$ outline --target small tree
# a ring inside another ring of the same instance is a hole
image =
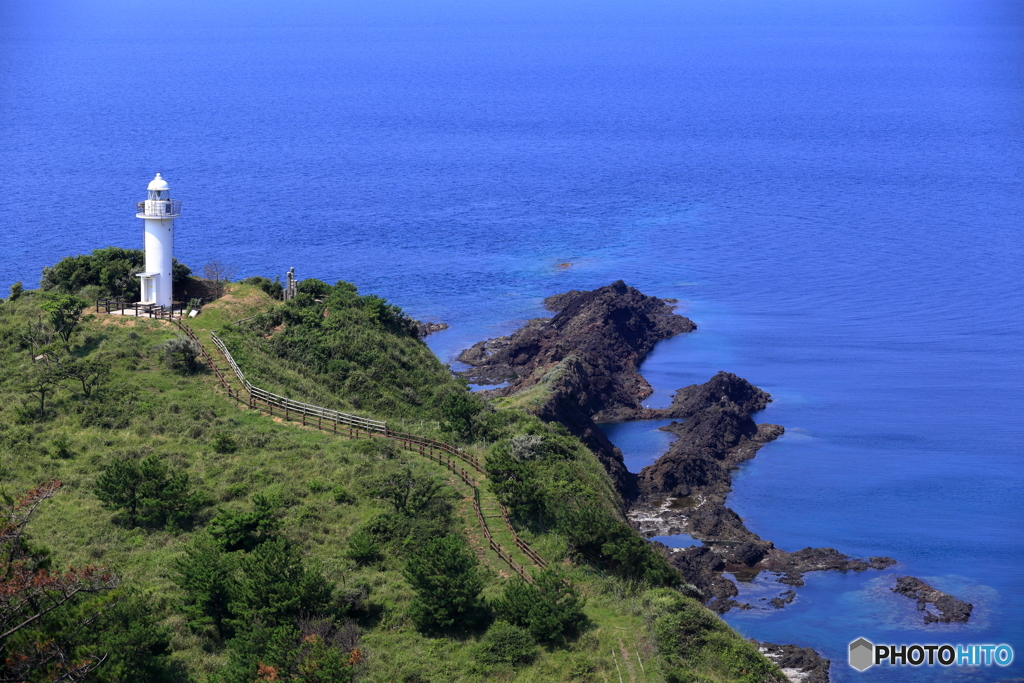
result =
[[[440,427],[445,431],[451,433],[465,441],[472,441],[476,433],[475,417],[482,411],[483,406],[479,400],[468,392],[448,394],[443,400],[441,407],[443,421]]]
[[[80,386],[84,397],[89,398],[93,389],[106,380],[111,368],[108,361],[101,359],[83,359],[68,355],[59,361],[56,368],[57,375],[63,380],[71,380],[72,384]]]
[[[422,630],[448,630],[457,625],[461,627],[468,626],[478,621],[484,608],[480,598],[483,583],[476,557],[461,537],[453,534],[428,542],[419,555],[414,555],[406,564],[404,575],[416,592],[409,609],[414,622]]]
[[[365,486],[369,495],[386,501],[391,504],[396,513],[410,517],[433,513],[429,516],[444,516],[449,510],[447,489],[443,482],[435,478],[416,474],[408,463],[395,466],[382,466],[383,471],[372,477]]]
[[[259,493],[253,496],[253,510],[243,511],[221,509],[209,523],[208,528],[210,535],[221,543],[226,551],[231,552],[241,550],[250,551],[263,542],[275,536],[281,525],[278,515],[278,504]]]
[[[216,632],[216,636],[222,639],[230,637],[233,631],[228,623],[232,614],[229,608],[234,582],[233,573],[237,565],[237,555],[225,552],[221,541],[209,534],[201,533],[186,547],[184,555],[174,563],[174,581],[185,592],[184,611],[190,627],[199,631],[212,627]]]
[[[70,337],[81,320],[82,314],[88,303],[84,300],[74,295],[66,294],[47,294],[40,307],[49,315],[49,322],[55,333],[66,343],[70,342]]]
[[[34,363],[25,372],[22,384],[23,390],[33,398],[38,399],[39,419],[45,419],[45,406],[47,397],[56,390],[60,377],[54,368],[44,361]]]
[[[10,286],[10,292],[9,301],[13,302],[17,300],[21,296],[24,291],[23,283],[19,281]]]
[[[233,615],[231,623],[237,631],[243,631],[259,624],[270,628],[292,622],[302,614],[320,614],[325,611],[331,597],[330,587],[320,574],[303,568],[300,556],[283,537],[278,536],[259,545],[251,552],[242,557],[240,563],[240,576],[232,591],[232,600],[229,607]]]
[[[511,623],[526,629],[540,642],[558,642],[576,631],[587,621],[582,609],[585,601],[580,598],[562,570],[555,567],[534,574],[535,581],[533,585],[521,580],[508,582],[502,597],[495,605],[495,610]]]
[[[223,295],[225,286],[235,275],[235,269],[215,260],[213,260],[203,266],[203,277],[210,282],[212,291],[214,298],[219,298]]]
[[[184,335],[179,335],[164,342],[159,346],[164,353],[169,368],[181,368],[190,374],[195,372],[199,367],[197,361],[202,352],[202,347],[198,342]]]
[[[105,507],[125,511],[129,526],[163,527],[177,528],[187,521],[201,506],[201,500],[190,488],[188,475],[180,470],[172,471],[154,454],[141,460],[130,456],[121,456],[105,466],[96,481],[95,490],[97,496]]]
[[[39,352],[54,342],[54,332],[43,320],[41,315],[34,320],[27,322],[21,340],[24,348],[28,349],[30,359],[34,359]]]

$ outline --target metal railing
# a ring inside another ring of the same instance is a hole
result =
[[[135,317],[164,318],[168,319],[173,318],[175,312],[182,314],[187,307],[187,303],[180,301],[173,301],[170,308],[155,304],[139,302],[133,302],[121,297],[113,297],[115,298],[97,299],[95,309],[98,314],[102,310],[106,313],[117,311],[127,315],[130,310]]]
[[[149,208],[158,208],[163,211],[151,211],[147,210],[147,201],[141,201],[136,204],[137,216],[157,218],[172,218],[180,216],[181,206],[181,200],[149,200],[154,202]]]

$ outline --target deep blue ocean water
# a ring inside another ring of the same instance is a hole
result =
[[[428,341],[443,361],[479,339],[506,333],[542,312],[542,297],[572,288],[594,288],[620,278],[650,294],[681,299],[680,312],[699,323],[695,333],[661,343],[643,367],[661,406],[675,389],[729,369],[770,392],[776,400],[757,420],[783,424],[788,432],[738,472],[729,502],[755,532],[786,549],[829,545],[854,556],[891,555],[902,563],[886,573],[814,574],[785,610],[727,614],[726,620],[749,637],[814,646],[833,660],[833,681],[990,681],[1024,675],[1023,335],[1024,331],[1024,17],[1017,3],[961,0],[716,3],[339,3],[143,3],[132,0],[5,0],[0,9],[0,285],[37,283],[40,269],[64,256],[108,245],[142,247],[142,231],[133,209],[156,170],[162,172],[185,211],[177,225],[176,256],[196,268],[216,258],[240,273],[349,280],[422,318],[452,325]],[[846,644],[861,635],[875,642],[1011,643],[1019,655],[1011,668],[852,671],[846,664]],[[888,591],[894,573],[913,574],[976,604],[968,626],[924,625],[911,602]],[[651,425],[620,426],[616,438],[637,470],[668,443]],[[776,587],[760,581],[743,589],[755,599]]]

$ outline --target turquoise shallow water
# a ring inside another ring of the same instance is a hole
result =
[[[594,288],[620,278],[650,294],[677,298],[698,331],[660,344],[643,368],[661,406],[674,390],[725,369],[744,376],[776,397],[759,419],[784,425],[788,432],[740,470],[729,502],[755,531],[782,547],[831,546],[852,555],[892,555],[902,563],[887,574],[813,575],[795,603],[780,611],[728,614],[729,622],[753,638],[813,645],[841,663],[850,639],[1008,642],[1024,653],[1022,517],[1022,288],[1024,25],[1018,4],[1007,2],[787,2],[532,4],[181,3],[158,9],[130,1],[11,0],[0,5],[0,284],[37,281],[40,269],[64,256],[107,245],[142,246],[134,206],[155,171],[162,171],[185,210],[176,230],[178,258],[196,267],[215,257],[249,274],[345,278],[449,329],[428,339],[444,361],[479,339],[507,333],[542,311],[542,297],[572,288]],[[976,602],[977,615],[967,627],[923,626],[879,582],[897,572],[917,575]],[[934,680],[940,673],[836,668],[836,680]],[[981,682],[1024,675],[1022,659],[1010,669],[968,672]],[[656,432],[636,454],[638,464],[663,446]]]

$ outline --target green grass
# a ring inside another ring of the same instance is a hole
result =
[[[735,666],[751,660],[770,667],[760,655],[750,655],[742,639],[703,607],[679,597],[714,637],[712,652],[671,654],[667,664],[659,655],[657,624],[666,608],[645,600],[638,590],[586,566],[566,564],[566,543],[554,533],[522,533],[548,561],[564,563],[587,601],[585,610],[591,624],[575,641],[542,652],[530,665],[482,666],[474,656],[479,633],[456,637],[429,637],[415,631],[405,610],[413,594],[401,573],[404,557],[392,553],[371,567],[357,567],[343,554],[354,532],[388,507],[363,493],[362,481],[379,463],[359,442],[271,419],[228,398],[210,373],[187,374],[168,368],[157,345],[178,333],[169,322],[101,315],[83,321],[71,353],[112,362],[110,378],[87,400],[63,388],[49,402],[46,418],[35,417],[21,381],[34,366],[22,332],[37,313],[38,299],[31,292],[16,302],[0,302],[0,472],[3,490],[13,495],[44,479],[59,478],[66,484],[58,495],[44,504],[29,530],[33,539],[49,548],[57,565],[107,564],[126,584],[149,591],[164,604],[161,621],[172,629],[173,658],[197,682],[225,665],[223,648],[188,629],[176,606],[183,596],[172,579],[172,564],[218,508],[246,508],[253,493],[271,494],[283,501],[283,533],[338,591],[364,586],[370,608],[361,620],[364,649],[370,654],[362,677],[370,681],[618,681],[666,681],[665,673],[682,671],[697,677],[672,680],[747,681]],[[384,331],[371,331],[399,351],[380,355],[382,379],[409,365],[407,381],[378,404],[347,394],[345,382],[328,385],[295,358],[275,356],[257,332],[232,331],[227,337],[252,382],[307,400],[388,418],[404,414],[412,421],[441,421],[434,399],[444,394],[427,386],[447,371],[418,340]],[[154,453],[188,474],[210,501],[190,529],[179,532],[125,528],[119,513],[103,508],[92,490],[98,471],[118,453]],[[493,552],[486,549],[467,499],[470,490],[439,465],[407,453],[418,471],[448,480],[463,502],[456,501],[454,527],[478,539],[477,551],[487,577],[484,597],[497,598],[509,572]],[[280,306],[256,288],[238,285],[224,301],[210,305],[190,324],[198,329],[218,329],[226,322]],[[576,476],[604,488],[603,497],[614,496],[596,459],[577,457]],[[511,536],[498,517],[488,520],[493,533],[512,550]],[[228,435],[239,447],[232,453],[217,453],[213,444],[217,435]],[[330,489],[341,485],[356,496],[351,504],[336,503]],[[404,405],[397,401],[411,389],[419,401]],[[484,508],[496,509],[491,492],[484,490]],[[460,388],[447,374],[441,389]],[[392,412],[375,413],[367,406],[392,406]],[[482,442],[470,446],[482,455],[489,446]],[[366,340],[366,329],[348,340]],[[59,457],[62,442],[69,457]]]

